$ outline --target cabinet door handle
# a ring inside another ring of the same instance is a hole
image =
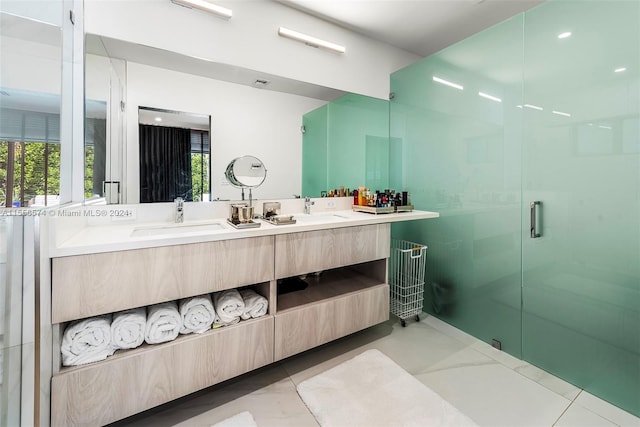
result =
[[[534,201],[530,202],[530,237],[533,238],[537,238],[541,237],[541,233],[538,233],[536,229],[536,206],[541,205],[541,201]]]

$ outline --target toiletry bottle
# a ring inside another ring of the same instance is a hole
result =
[[[353,205],[359,205],[359,191],[356,189],[354,189],[353,194]]]

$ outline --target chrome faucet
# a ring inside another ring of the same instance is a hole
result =
[[[175,223],[183,223],[184,219],[183,206],[184,208],[184,199],[180,197],[178,197],[174,200],[175,208]]]
[[[306,196],[304,200],[304,213],[306,214],[310,214],[311,212],[311,206],[315,204],[315,202],[311,201],[310,197]]]

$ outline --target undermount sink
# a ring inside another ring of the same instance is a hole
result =
[[[223,225],[217,222],[213,222],[211,223],[196,223],[190,224],[188,223],[160,225],[156,226],[148,226],[138,227],[134,229],[131,235],[135,237],[144,236],[148,236],[171,235],[187,233],[203,233],[226,229]]]
[[[342,215],[334,214],[300,214],[295,216],[292,218],[299,222],[329,222],[340,221],[348,218]]]

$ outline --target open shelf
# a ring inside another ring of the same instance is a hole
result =
[[[252,319],[242,320],[236,324],[215,328],[199,334],[195,333],[185,334],[180,334],[174,340],[157,344],[148,344],[145,342],[138,347],[131,349],[122,349],[118,350],[112,355],[103,360],[76,366],[62,366],[58,372],[53,376],[61,375],[76,371],[93,368],[97,365],[116,361],[122,359],[136,357],[144,353],[158,351],[173,346],[179,346],[193,340],[198,340],[205,339],[210,335],[221,334],[236,329],[240,329],[251,323],[260,321],[273,316],[267,314],[258,318]]]
[[[304,280],[309,284],[306,289],[291,292],[277,296],[277,314],[308,305],[353,293],[384,284],[384,280],[378,277],[366,275],[362,273],[363,268],[347,267],[324,271],[319,276],[313,275],[308,275]],[[368,263],[360,266],[365,269]]]
[[[147,345],[112,356],[103,361],[81,366],[65,368],[52,377],[51,411],[52,425],[103,425],[151,408],[268,364],[273,362],[274,330],[274,316],[267,315],[203,333],[185,335],[170,342],[156,345]]]

